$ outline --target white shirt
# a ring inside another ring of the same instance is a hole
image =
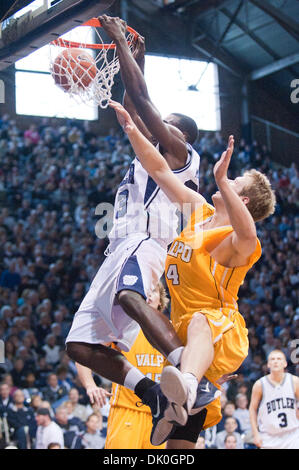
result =
[[[50,443],[59,443],[62,449],[64,448],[64,443],[63,432],[61,428],[52,420],[48,426],[38,426],[36,436],[36,440],[35,449],[47,449]]]

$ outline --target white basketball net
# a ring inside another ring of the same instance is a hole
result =
[[[114,83],[114,76],[118,73],[120,68],[116,48],[111,47],[100,49],[94,49],[86,48],[86,44],[91,44],[90,31],[96,32],[96,44],[104,44],[98,29],[84,26],[80,26],[80,30],[86,30],[86,38],[78,42],[78,35],[72,31],[66,35],[67,39],[63,37],[59,38],[59,46],[50,43],[50,72],[61,82],[67,83],[67,90],[64,86],[63,90],[72,98],[79,102],[92,105],[98,104],[103,109],[108,107],[109,101],[112,95],[111,90]],[[73,59],[67,45],[69,41],[78,43],[77,48],[90,54],[94,60],[92,66],[87,69],[81,66],[79,61],[73,70],[69,64]],[[54,65],[56,57],[63,52],[65,59],[60,65],[57,74],[57,66],[54,73]],[[127,31],[127,40],[131,50],[133,47],[134,35]],[[95,76],[94,75],[94,62],[97,68]],[[85,78],[93,77],[87,80]],[[110,46],[114,43],[111,42]]]

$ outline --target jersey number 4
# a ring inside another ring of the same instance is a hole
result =
[[[166,276],[168,280],[172,281],[172,285],[179,285],[180,283],[179,276],[177,268],[177,265],[173,264],[169,265]]]

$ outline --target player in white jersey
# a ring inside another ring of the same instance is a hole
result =
[[[86,374],[90,374],[90,369],[108,379],[132,390],[151,408],[157,424],[167,405],[167,399],[155,387],[155,383],[142,375],[140,371],[129,363],[121,353],[106,346],[107,343],[115,342],[121,350],[128,351],[134,342],[141,327],[148,341],[167,358],[175,367],[179,364],[183,346],[169,320],[160,312],[150,307],[146,302],[147,297],[156,286],[164,271],[167,247],[173,240],[177,233],[178,220],[175,214],[176,208],[161,190],[147,174],[136,158],[132,163],[117,193],[113,228],[111,232],[107,258],[96,275],[74,318],[71,329],[66,340],[68,354],[72,359],[86,368]],[[172,114],[163,120],[149,97],[141,68],[144,57],[144,39],[138,38],[136,61],[128,46],[125,36],[123,22],[117,18],[100,17],[101,25],[116,43],[122,77],[126,91],[125,104],[135,122],[146,137],[159,146],[159,150],[179,179],[193,189],[198,190],[198,183],[200,158],[191,146],[196,139],[198,131],[196,124],[191,118],[180,114]],[[180,423],[180,417],[176,417],[176,421]],[[164,426],[163,432],[168,433]]]
[[[284,372],[287,365],[286,357],[282,351],[278,350],[273,350],[268,357],[268,367],[271,373],[256,381],[252,390],[251,401],[249,410],[255,445],[260,448],[267,449],[299,449],[299,421],[297,417],[296,412],[299,400],[299,378],[291,374]]]

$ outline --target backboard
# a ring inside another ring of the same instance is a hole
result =
[[[43,46],[70,30],[83,23],[89,19],[98,16],[107,10],[114,2],[114,0],[38,0],[32,1],[20,0],[14,3],[14,9],[9,11],[10,2],[7,2],[7,12],[3,15],[3,8],[1,9],[2,17],[6,18],[0,23],[0,71],[5,69],[20,59]],[[18,4],[22,8],[16,11],[15,4]]]

